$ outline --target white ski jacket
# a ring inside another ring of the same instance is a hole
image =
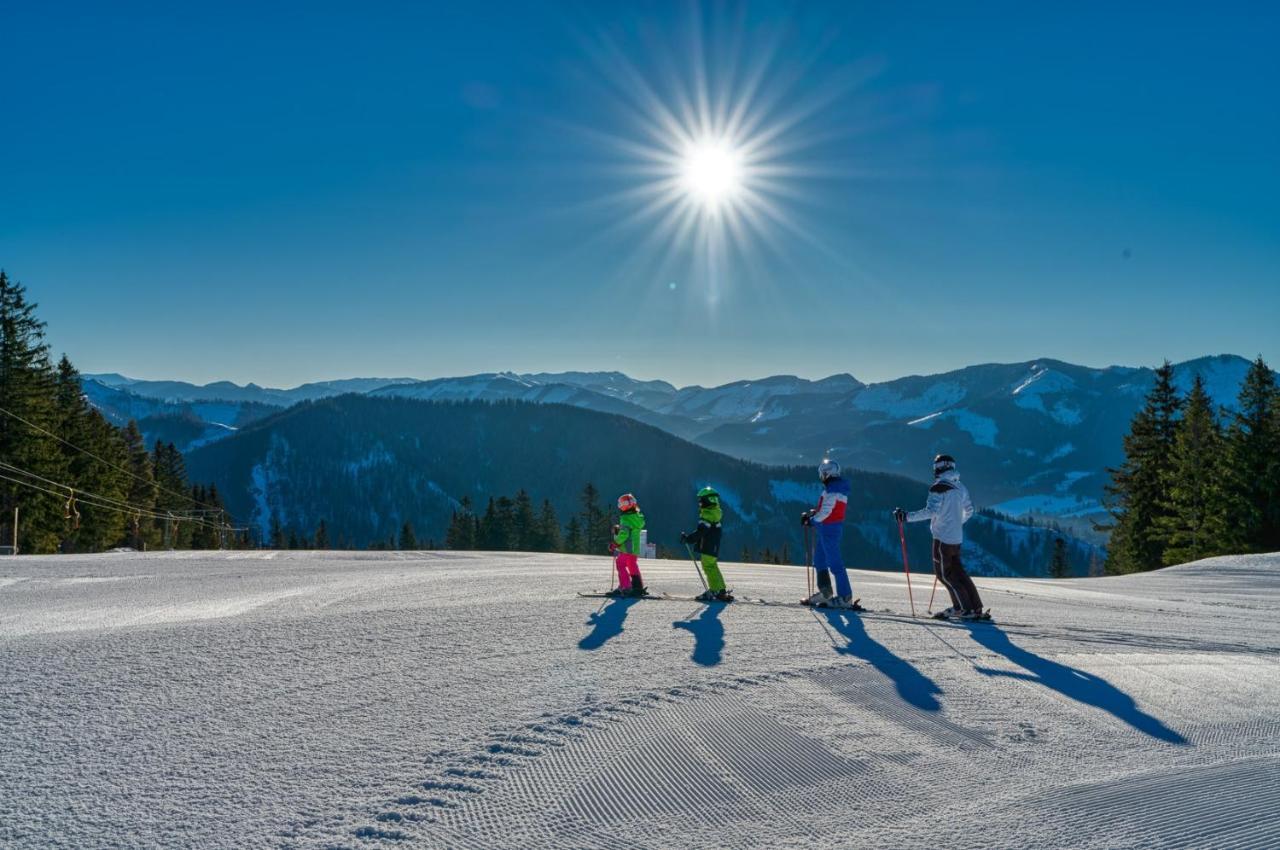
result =
[[[958,473],[951,471],[941,474],[930,488],[926,506],[920,510],[908,512],[907,522],[930,520],[930,529],[934,538],[946,544],[961,544],[963,540],[963,524],[975,513],[967,488],[960,482]]]

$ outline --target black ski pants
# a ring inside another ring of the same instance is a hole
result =
[[[953,607],[961,611],[975,611],[983,609],[983,604],[976,587],[961,562],[961,544],[945,544],[934,538],[932,553],[933,566],[935,574],[948,591]]]

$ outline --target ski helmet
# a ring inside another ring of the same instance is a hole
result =
[[[955,461],[952,456],[945,454],[939,454],[934,458],[933,465],[934,476],[938,476],[955,469]]]
[[[830,478],[838,477],[841,471],[838,463],[832,459],[824,458],[819,465],[818,469],[820,480],[824,481]]]
[[[714,497],[719,495],[715,489],[709,485],[707,485],[700,489],[697,494],[699,499],[710,497]]]
[[[634,495],[627,493],[619,497],[617,501],[617,506],[620,512],[628,512],[638,509],[638,503]]]

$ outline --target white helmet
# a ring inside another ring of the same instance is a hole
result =
[[[828,458],[824,458],[819,465],[818,470],[820,480],[825,481],[830,478],[838,477],[840,474],[840,465],[835,461]]]

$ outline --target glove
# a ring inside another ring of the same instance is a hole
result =
[[[812,511],[807,511],[802,514],[801,518],[801,522],[802,526],[812,526],[812,518],[813,514]]]
[[[620,525],[614,524],[612,527],[612,534],[617,535],[620,531]]]
[[[690,534],[683,532],[679,535],[681,543],[688,543],[690,539]]]
[[[906,522],[907,518],[907,512],[903,509],[899,507],[894,509],[893,514],[894,518],[900,523]]]
[[[609,551],[611,555],[616,555],[619,548],[616,542],[610,542],[609,547]]]

